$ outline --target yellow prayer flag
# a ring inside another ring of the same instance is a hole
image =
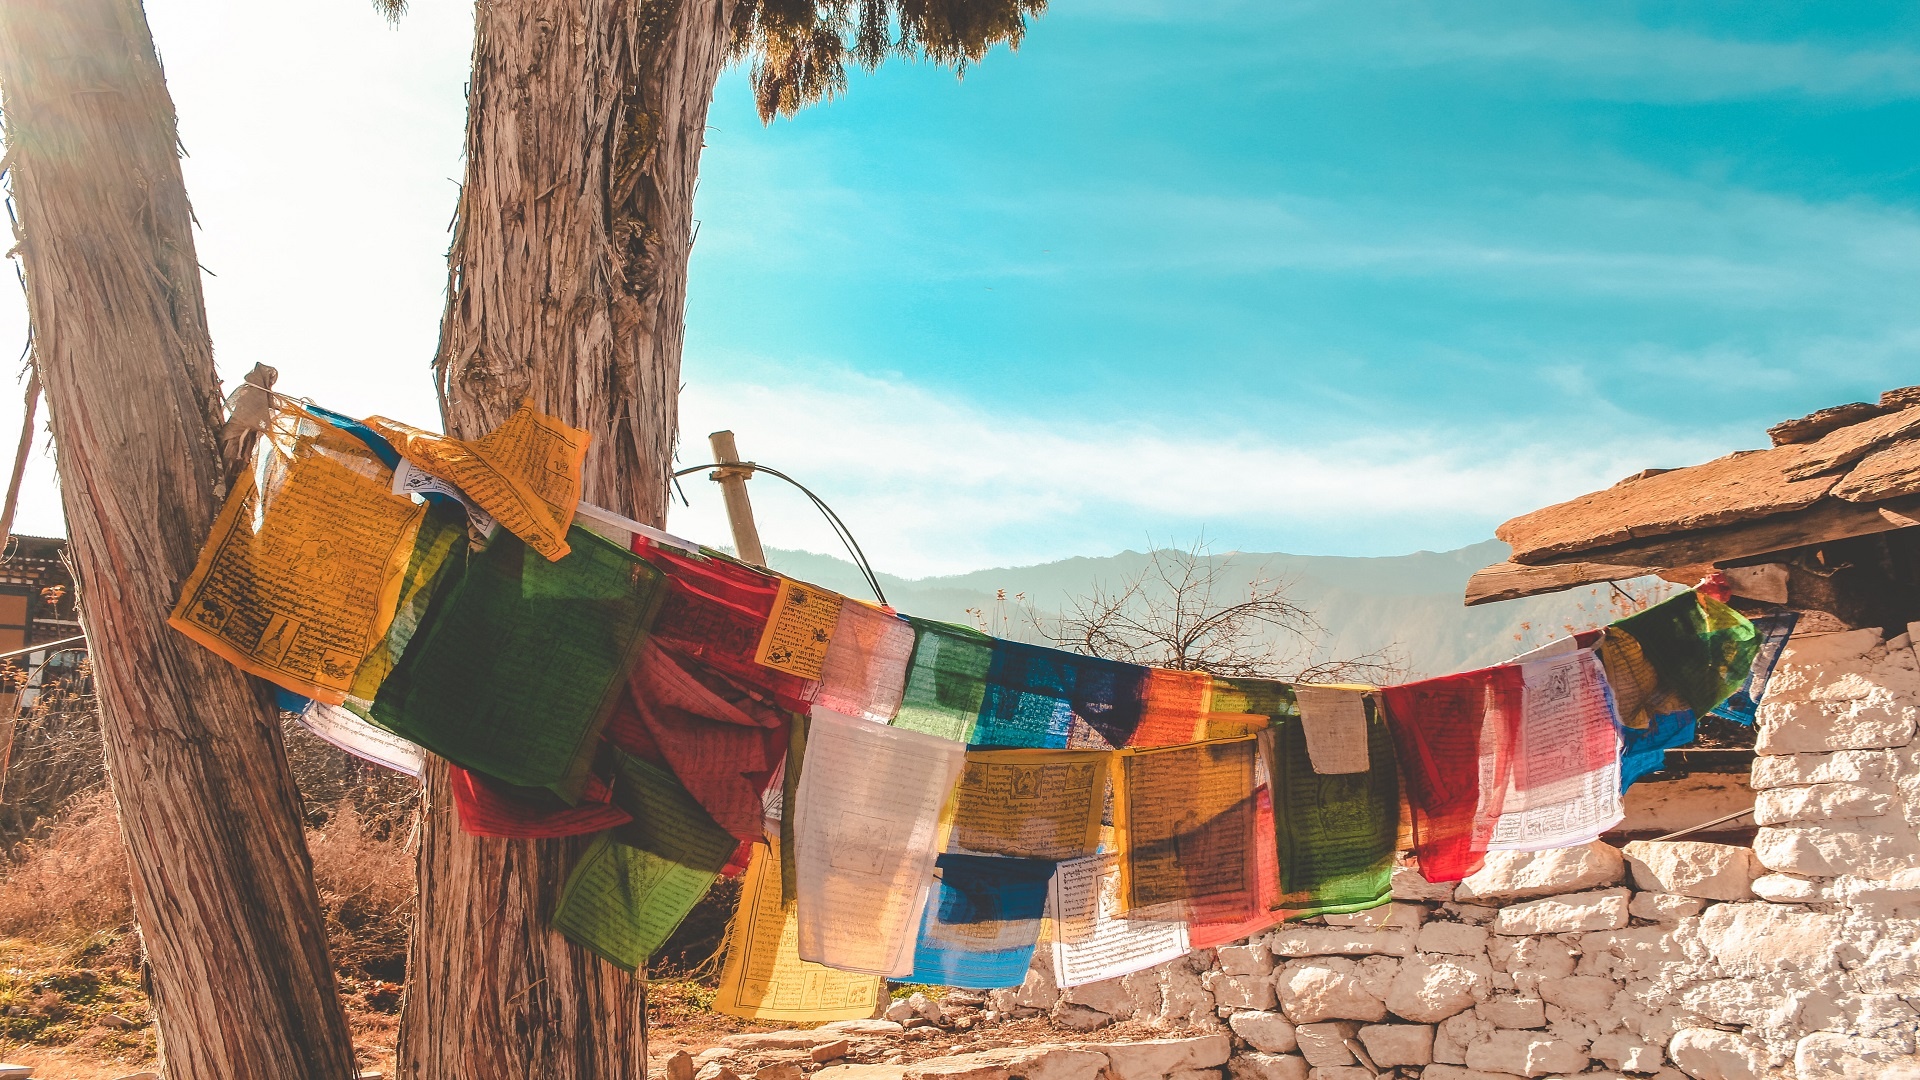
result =
[[[477,441],[467,442],[377,416],[367,418],[365,425],[383,437],[418,468],[459,488],[471,501],[548,560],[557,561],[570,550],[565,538],[581,496],[582,465],[590,440],[589,434],[536,411],[527,400],[497,429]]]
[[[951,843],[965,851],[1059,861],[1093,854],[1098,846],[1106,785],[1108,753],[1102,751],[1010,750],[969,752],[954,798],[955,812]]]
[[[1254,841],[1255,735],[1162,748],[1127,748],[1114,753],[1114,816],[1117,847],[1122,856],[1120,887],[1126,911],[1136,912],[1176,902],[1242,894],[1257,896],[1258,886],[1250,845]]]
[[[772,613],[763,631],[756,651],[755,660],[764,666],[809,680],[819,680],[840,616],[843,599],[839,594],[787,578],[781,578]]]
[[[867,1018],[873,1015],[883,982],[878,976],[849,973],[801,960],[797,952],[798,926],[794,905],[781,903],[780,859],[775,848],[756,843],[728,935],[728,949],[713,1006],[716,1012],[739,1017],[793,1023]]]
[[[344,702],[361,659],[381,640],[393,616],[402,579],[425,508],[389,491],[383,478],[368,478],[370,472],[385,471],[358,441],[294,408],[284,409],[260,450],[262,468],[244,472],[223,508],[169,619],[170,625],[246,671],[329,705]],[[263,510],[259,475],[268,474],[270,497]]]

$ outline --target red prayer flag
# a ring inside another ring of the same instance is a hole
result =
[[[610,789],[599,777],[590,775],[580,805],[568,807],[539,789],[516,789],[449,763],[449,783],[461,828],[470,835],[512,839],[558,838],[589,834],[631,822],[631,814],[610,804]]]
[[[1505,665],[1381,689],[1377,695],[1385,704],[1399,759],[1404,790],[1411,811],[1415,852],[1423,876],[1430,882],[1458,881],[1481,867],[1508,788],[1512,748],[1523,708],[1524,686],[1519,666]]]
[[[668,769],[721,827],[745,844],[764,840],[762,795],[786,752],[788,715],[721,673],[690,664],[649,641],[603,734],[617,748]]]
[[[666,573],[669,585],[651,629],[650,641],[690,662],[729,674],[741,686],[757,689],[789,711],[808,709],[816,683],[760,665],[755,659],[760,638],[772,614],[781,578],[718,556],[695,556],[636,537],[633,552]]]

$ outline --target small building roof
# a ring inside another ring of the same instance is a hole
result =
[[[1482,569],[1469,583],[1466,602],[1470,605],[1671,570],[1737,562],[1788,549],[1920,525],[1920,386],[1882,393],[1878,402],[1837,406],[1771,427],[1772,448],[1739,452],[1690,468],[1642,471],[1607,489],[1515,517],[1495,533],[1514,548],[1509,562]]]

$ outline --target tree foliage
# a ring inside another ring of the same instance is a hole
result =
[[[1000,42],[1017,49],[1025,33],[1027,18],[1044,12],[1047,0],[739,0],[733,12],[730,60],[751,63],[750,77],[761,118],[768,122],[846,91],[848,63],[871,71],[890,57],[922,59],[953,68],[961,75]]]

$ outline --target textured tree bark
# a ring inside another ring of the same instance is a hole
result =
[[[175,114],[138,0],[0,0],[0,83],[37,366],[51,414],[81,613],[96,673],[108,770],[133,871],[133,898],[151,971],[165,1071],[170,1080],[335,1079],[354,1075],[350,1035],[338,1000],[300,814],[269,690],[166,626],[166,617],[218,510],[220,402],[177,148]]]
[[[708,106],[725,57],[732,0],[485,0],[477,5],[465,180],[459,205],[436,374],[448,432],[475,438],[501,423],[522,398],[593,435],[583,483],[587,500],[646,522],[663,522],[674,442],[693,193]],[[402,1076],[425,1079],[645,1080],[644,981],[629,977],[548,929],[559,888],[585,841],[504,842],[467,836],[456,827],[441,763],[433,762],[426,777],[418,870],[421,901],[413,936],[398,1059]]]

